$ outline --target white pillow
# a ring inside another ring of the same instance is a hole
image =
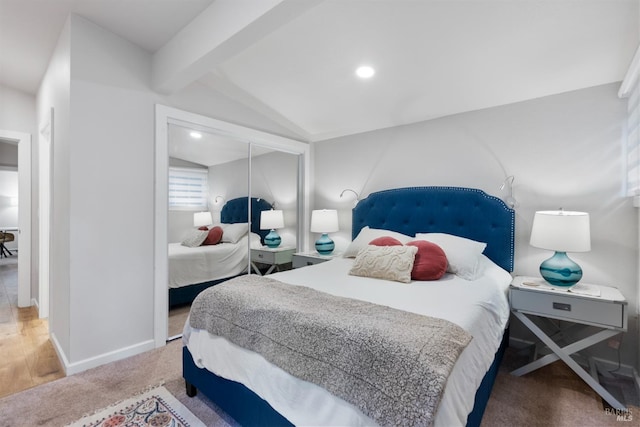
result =
[[[370,228],[366,226],[361,229],[358,235],[349,245],[344,253],[343,257],[356,257],[361,249],[365,248],[373,240],[379,237],[388,236],[392,237],[400,241],[404,245],[413,239],[412,237],[404,235],[404,234],[388,230]]]
[[[232,243],[237,243],[243,236],[247,234],[248,230],[248,223],[235,223],[231,224],[221,224],[223,231],[221,242]]]
[[[482,272],[479,263],[480,256],[486,247],[486,243],[478,242],[470,239],[443,233],[416,233],[416,240],[425,240],[436,244],[442,248],[447,258],[448,262],[447,271],[467,280],[476,280]]]
[[[349,272],[350,275],[383,279],[407,283],[411,282],[411,274],[413,267],[415,258],[418,248],[414,246],[380,246],[368,245],[357,254],[352,267]]]
[[[180,243],[183,245],[189,247],[197,247],[201,245],[208,236],[208,230],[196,230],[191,231],[187,237]]]

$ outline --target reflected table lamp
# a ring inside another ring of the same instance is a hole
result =
[[[559,210],[557,211],[539,211],[535,213],[531,234],[530,244],[535,247],[556,251],[552,257],[542,262],[540,266],[540,274],[546,281],[552,285],[568,288],[578,283],[582,276],[582,268],[567,256],[567,252],[586,252],[591,250],[589,213]]]
[[[194,213],[194,219],[193,221],[194,227],[198,228],[201,227],[205,227],[213,224],[211,212],[205,211],[203,212],[198,212]]]
[[[275,248],[279,246],[281,242],[281,238],[275,230],[277,229],[284,228],[283,211],[281,210],[266,210],[261,212],[260,221],[260,229],[265,230],[271,230],[264,238],[265,245],[270,248]]]
[[[316,251],[321,255],[327,255],[331,254],[335,247],[333,240],[329,237],[327,233],[339,231],[338,222],[337,210],[330,210],[324,209],[322,210],[312,210],[311,225],[310,231],[316,233],[322,233],[320,238],[315,243]]]

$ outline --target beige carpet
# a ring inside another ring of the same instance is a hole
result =
[[[27,426],[61,426],[76,420],[89,413],[129,397],[149,387],[163,383],[170,392],[208,426],[224,426],[235,425],[234,421],[200,394],[194,398],[187,398],[181,376],[181,340],[176,340],[165,347],[68,377],[64,378],[0,399],[0,427]],[[523,377],[513,377],[508,373],[518,361],[513,352],[508,352],[498,377],[483,420],[483,427],[502,426],[612,426],[638,425],[640,417],[640,408],[631,407],[633,422],[619,422],[614,415],[607,415],[603,409],[600,398],[560,361]]]
[[[168,317],[168,337],[173,337],[182,334],[184,325],[188,316],[190,308],[190,304],[185,305],[170,309]]]
[[[602,399],[572,371],[563,362],[558,361],[521,377],[510,376],[510,371],[524,364],[522,358],[518,357],[515,351],[509,348],[506,353],[483,418],[482,427],[503,426],[525,426],[529,427],[566,426],[594,427],[640,425],[640,408],[632,406],[629,411],[633,419],[629,422],[616,421],[616,414],[606,411],[603,406]]]
[[[0,426],[5,427],[28,426],[63,426],[99,409],[128,398],[152,386],[162,384],[180,401],[208,426],[227,426],[236,424],[211,403],[199,396],[193,399],[186,396],[181,375],[181,358],[182,344],[181,340],[176,340],[165,347],[64,378],[0,399]]]

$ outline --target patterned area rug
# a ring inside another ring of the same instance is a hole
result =
[[[148,427],[207,427],[203,423],[172,395],[165,388],[161,386],[116,404],[85,417],[69,425],[71,427]]]

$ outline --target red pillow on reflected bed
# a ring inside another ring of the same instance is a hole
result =
[[[206,238],[202,244],[203,245],[215,245],[217,244],[221,241],[223,233],[223,229],[219,226],[215,226],[210,229]]]
[[[401,242],[393,237],[389,236],[383,236],[375,239],[370,242],[369,241],[369,245],[380,246],[402,246],[402,242]]]
[[[418,247],[418,251],[415,256],[414,265],[411,274],[412,280],[426,281],[429,280],[437,280],[441,278],[447,270],[448,262],[445,253],[441,247],[431,242],[421,240],[408,242],[407,245]]]

